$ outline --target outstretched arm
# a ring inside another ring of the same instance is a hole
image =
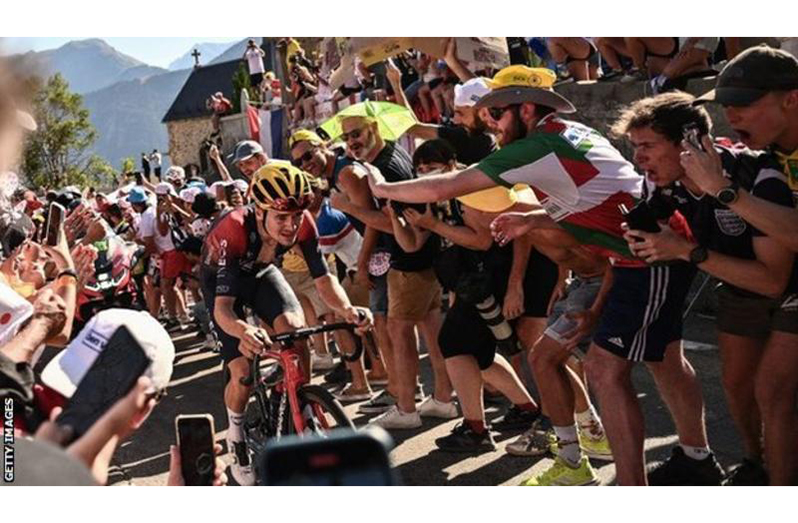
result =
[[[400,182],[390,183],[386,182],[380,174],[369,170],[369,182],[372,192],[376,197],[411,203],[428,203],[442,201],[492,187],[496,185],[487,175],[477,168],[473,167],[462,171],[429,176]]]

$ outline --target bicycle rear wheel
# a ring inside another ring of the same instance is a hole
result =
[[[334,429],[345,428],[354,430],[355,426],[345,413],[341,405],[327,389],[317,385],[304,385],[297,391],[306,425],[306,431],[322,435]]]

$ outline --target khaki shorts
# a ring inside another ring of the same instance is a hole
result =
[[[388,272],[388,318],[403,320],[423,321],[433,311],[441,308],[441,288],[432,268],[418,272],[405,272],[392,269]]]
[[[324,303],[315,286],[314,281],[309,272],[305,271],[299,272],[283,271],[285,278],[298,298],[305,297],[311,302],[317,318],[327,314],[333,313],[333,310]],[[335,267],[330,266],[330,271],[331,275],[335,276]]]
[[[368,286],[355,283],[354,277],[354,273],[350,273],[342,280],[342,285],[352,305],[368,308],[369,306],[369,290]]]

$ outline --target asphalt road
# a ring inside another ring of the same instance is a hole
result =
[[[222,398],[223,385],[220,359],[214,354],[201,348],[201,339],[192,332],[178,335],[174,338],[177,350],[174,372],[167,394],[141,429],[116,452],[109,482],[113,484],[160,485],[165,483],[168,467],[168,446],[174,442],[174,417],[179,414],[211,413],[214,417],[219,441],[223,441],[227,424]],[[448,433],[457,422],[425,419],[423,426],[417,430],[392,432],[395,447],[390,456],[404,485],[513,485],[548,466],[550,458],[524,458],[512,456],[504,452],[505,445],[514,439],[516,434],[498,435],[496,451],[476,456],[440,452],[435,448],[434,439]],[[728,467],[741,458],[741,446],[727,411],[720,382],[718,353],[714,343],[714,329],[710,320],[695,316],[685,326],[689,359],[696,369],[702,384],[706,407],[706,420],[711,445],[721,464]],[[643,410],[647,429],[646,454],[649,461],[667,458],[676,439],[674,426],[649,374],[642,366],[635,371],[633,378]],[[595,461],[602,484],[612,484],[615,473],[613,464]],[[358,427],[364,426],[370,418],[356,414],[357,404],[346,406],[347,412]],[[422,354],[422,383],[430,385],[431,373],[426,354]],[[490,405],[486,413],[489,419],[500,416],[504,405]],[[321,383],[320,376],[315,376],[314,381]]]

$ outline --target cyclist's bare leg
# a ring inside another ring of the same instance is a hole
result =
[[[239,414],[244,412],[250,395],[251,387],[241,384],[241,379],[249,375],[250,369],[250,363],[248,359],[242,356],[229,362],[227,365],[230,376],[229,380],[225,387],[224,396],[224,401],[227,408],[232,411]]]
[[[407,413],[415,412],[415,390],[419,366],[418,341],[415,329],[415,321],[388,318],[388,328],[394,351],[394,375],[396,389],[392,391],[402,412]]]
[[[449,378],[446,365],[438,343],[438,335],[440,331],[442,320],[440,310],[436,309],[428,314],[426,318],[417,324],[420,333],[423,337],[427,348],[434,376],[434,391],[433,395],[436,400],[446,403],[450,402],[452,397],[452,385]]]
[[[305,320],[304,315],[300,309],[295,311],[287,311],[276,318],[273,323],[274,330],[278,334],[288,332],[292,332],[298,329],[305,327]],[[310,355],[306,340],[294,342],[294,346],[301,349],[300,352],[301,356],[299,360],[300,369],[305,379],[310,381]]]

